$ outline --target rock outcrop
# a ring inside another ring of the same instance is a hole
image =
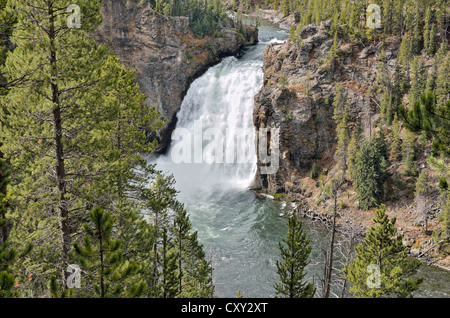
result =
[[[298,214],[328,224],[333,206],[331,200],[321,199],[321,187],[318,181],[310,177],[313,164],[317,164],[325,182],[338,170],[334,158],[336,148],[336,124],[333,119],[333,102],[337,84],[342,83],[347,97],[348,125],[350,133],[359,125],[367,140],[376,128],[379,119],[381,93],[376,78],[381,74],[392,78],[397,63],[396,59],[399,53],[400,41],[399,37],[393,37],[383,44],[377,43],[365,46],[361,43],[351,42],[340,38],[334,59],[328,58],[333,42],[334,34],[330,34],[331,21],[325,21],[318,26],[313,24],[305,26],[300,33],[301,40],[296,45],[289,40],[282,44],[276,43],[267,46],[263,55],[264,82],[260,92],[256,95],[253,116],[255,128],[279,129],[279,166],[277,172],[272,174],[261,174],[263,164],[259,157],[256,177],[252,187],[260,192],[270,194],[274,197],[288,198],[295,201]],[[388,193],[383,203],[387,205],[387,215],[396,218],[398,230],[404,236],[403,245],[410,247],[410,254],[420,258],[427,262],[431,260],[443,268],[449,269],[450,259],[448,255],[448,245],[436,245],[433,240],[423,229],[423,217],[414,206],[412,190],[404,189],[397,189],[397,194]],[[358,209],[356,194],[348,179],[341,190],[339,208],[338,229],[351,232],[357,231],[360,238],[373,223],[373,210],[363,211]],[[439,227],[438,215],[443,211],[438,204],[431,204],[428,225],[429,229]],[[383,68],[379,68],[377,57],[383,50],[386,62]],[[395,164],[388,168],[388,173],[401,179]],[[439,202],[436,192],[429,202]],[[435,173],[428,169],[429,174],[437,178]],[[417,160],[425,163],[425,156]],[[423,163],[420,169],[427,169]],[[258,149],[258,154],[265,152]]]
[[[276,10],[268,9],[260,9],[252,13],[253,16],[256,16],[262,19],[270,22],[282,29],[289,30],[292,25],[299,22],[300,20],[301,13],[297,11],[287,16],[286,17],[283,13]]]
[[[152,137],[158,138],[159,146],[158,151],[162,152],[169,145],[171,133],[176,123],[176,114],[180,107],[185,94],[193,80],[202,74],[207,68],[216,63],[224,56],[238,54],[243,46],[256,43],[258,39],[256,27],[245,26],[244,36],[236,31],[231,20],[216,33],[216,37],[211,36],[200,39],[195,37],[189,26],[189,19],[185,17],[166,17],[156,13],[147,6],[116,0],[103,2],[102,10],[103,22],[91,35],[99,42],[108,42],[114,53],[124,65],[135,71],[136,79],[143,94],[147,97],[146,101],[147,105],[155,107],[166,120],[167,126]]]
[[[327,58],[334,39],[329,32],[331,21],[326,21],[317,26],[313,24],[305,26],[300,32],[301,40],[297,45],[288,40],[283,44],[272,44],[267,47],[263,56],[264,83],[262,89],[255,97],[254,124],[256,128],[279,128],[279,170],[274,174],[260,174],[259,169],[253,187],[273,193],[284,193],[294,198],[299,197],[305,190],[300,183],[301,177],[310,171],[314,162],[320,163],[322,168],[332,167],[336,141],[332,105],[336,84],[340,82],[345,86],[348,100],[350,130],[360,121],[366,131],[370,129],[372,121],[376,120],[375,112],[377,104],[370,94],[371,86],[375,83],[378,72],[376,68],[376,54],[381,50],[380,46],[365,48],[360,44],[350,42],[341,44],[337,52],[338,58],[328,63]]]

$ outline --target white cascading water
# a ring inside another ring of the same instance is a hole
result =
[[[170,148],[166,155],[157,160],[159,168],[174,174],[180,191],[200,191],[202,187],[208,190],[215,187],[248,189],[254,179],[257,159],[255,144],[255,133],[253,123],[253,115],[254,97],[261,87],[263,78],[262,65],[262,51],[267,44],[280,41],[273,38],[253,47],[239,59],[232,57],[225,58],[221,63],[212,67],[202,76],[193,82],[186,95],[177,116],[177,126],[172,135],[172,140]],[[284,36],[282,32],[278,35]]]
[[[285,234],[286,228],[284,220],[278,217],[279,210],[272,201],[265,202],[256,198],[253,192],[248,190],[254,179],[256,171],[255,133],[253,123],[254,97],[262,85],[262,53],[266,45],[287,37],[285,32],[272,27],[262,27],[259,32],[260,43],[249,48],[241,58],[227,57],[192,83],[177,115],[177,123],[168,152],[154,161],[158,169],[175,176],[179,200],[184,203],[194,228],[198,230],[199,238],[212,262],[214,269],[213,277],[217,297],[234,297],[239,288],[245,296],[262,297],[273,296],[273,284],[276,278],[275,260],[279,255],[277,243]]]
[[[239,63],[240,67],[236,67],[238,60],[234,57],[228,57],[219,64],[211,68],[193,83],[185,97],[178,115],[177,127],[172,136],[172,145],[167,155],[179,166],[180,173],[174,172],[178,184],[185,190],[195,189],[191,186],[194,179],[197,186],[210,190],[215,187],[248,187],[253,180],[256,170],[255,136],[252,119],[253,99],[255,95],[261,87],[262,73],[260,61],[254,60]]]

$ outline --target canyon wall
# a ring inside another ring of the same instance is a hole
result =
[[[125,66],[135,71],[136,79],[142,92],[146,97],[146,104],[157,109],[166,120],[167,126],[149,138],[157,137],[159,143],[158,151],[163,152],[169,144],[172,131],[176,123],[176,116],[189,85],[212,65],[218,62],[225,56],[238,54],[243,46],[257,43],[258,37],[257,28],[249,26],[244,26],[244,34],[240,34],[234,27],[234,23],[230,20],[216,32],[216,36],[208,36],[204,38],[196,38],[189,27],[189,17],[166,17],[155,12],[149,6],[136,4],[130,1],[126,2],[114,0],[103,2],[102,8],[103,22],[92,34],[98,43],[107,42],[115,54]]]
[[[339,49],[339,60],[325,62],[333,42],[333,37],[329,32],[331,21],[323,22],[318,26],[312,25],[305,26],[300,33],[301,43],[297,45],[290,40],[283,44],[274,43],[267,47],[263,55],[264,85],[255,98],[254,123],[256,128],[280,128],[279,146],[280,154],[280,166],[277,173],[264,175],[258,173],[254,185],[256,189],[264,189],[272,193],[285,193],[294,197],[303,191],[299,181],[302,174],[309,173],[313,164],[317,162],[322,168],[330,168],[334,165],[333,158],[336,143],[332,104],[337,83],[343,83],[347,96],[350,130],[360,121],[365,132],[370,129],[371,121],[376,120],[376,100],[371,98],[370,89],[375,82],[378,73],[376,67],[376,54],[382,47],[365,47],[356,43],[342,43]],[[387,54],[393,54],[386,47]]]

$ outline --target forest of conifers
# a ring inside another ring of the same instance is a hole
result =
[[[185,208],[178,200],[173,177],[165,175],[146,162],[146,156],[156,148],[156,141],[150,141],[149,135],[166,124],[156,109],[147,106],[136,82],[134,72],[123,66],[107,44],[98,44],[88,34],[102,22],[99,0],[78,0],[77,5],[81,8],[82,22],[80,28],[68,28],[66,10],[73,0],[2,0],[0,4],[1,49],[0,130],[0,297],[214,297],[211,263],[198,239]],[[300,30],[306,25],[332,19],[331,32],[352,41],[367,43],[384,41],[394,35],[402,38],[396,71],[392,78],[382,71],[388,61],[381,53],[378,62],[380,71],[377,86],[382,95],[380,103],[380,125],[390,128],[368,140],[346,131],[346,109],[342,89],[339,85],[333,103],[337,132],[336,162],[353,182],[362,211],[376,206],[375,221],[379,225],[368,232],[365,244],[375,248],[378,242],[390,242],[381,252],[386,254],[386,268],[404,268],[381,289],[369,290],[364,287],[371,254],[362,245],[356,249],[355,261],[344,270],[353,286],[350,292],[363,297],[410,296],[422,280],[410,278],[419,265],[417,261],[409,259],[396,234],[395,226],[386,216],[381,201],[388,163],[404,165],[403,174],[414,178],[416,195],[420,196],[428,190],[426,175],[417,173],[415,161],[419,153],[428,152],[430,165],[441,174],[438,186],[442,203],[441,228],[432,235],[439,244],[450,243],[450,194],[448,186],[448,161],[450,154],[450,97],[449,8],[446,0],[390,0],[368,1],[334,0],[267,0],[263,2],[239,1],[158,0],[141,2],[163,15],[189,16],[191,29],[197,37],[214,36],[227,16],[225,10],[236,10],[239,27],[244,13],[262,5],[288,14],[302,12],[298,26],[289,32],[289,40],[301,45]],[[289,219],[289,232],[284,245],[280,245],[282,260],[277,265],[281,283],[276,286],[279,295],[289,297],[313,297],[315,287],[302,281],[309,252],[307,239],[294,219]],[[371,1],[381,6],[383,27],[374,29],[366,28],[366,7]],[[336,42],[325,62],[339,58],[339,48]],[[81,284],[73,289],[73,273],[81,268]],[[434,63],[427,73],[424,64],[430,60]],[[402,139],[399,132],[400,122],[404,131]],[[296,272],[289,272],[289,265],[295,266]]]

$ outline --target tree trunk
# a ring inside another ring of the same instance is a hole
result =
[[[99,236],[99,241],[100,247],[99,251],[100,255],[100,262],[101,266],[100,277],[100,282],[101,298],[105,298],[104,276],[104,259],[103,240],[102,231],[101,216],[99,216],[97,220],[97,225]]]
[[[182,225],[180,224],[178,229],[180,234],[178,243],[179,256],[178,260],[179,276],[179,292],[181,296],[182,288],[182,248],[182,240],[181,235],[182,229]]]
[[[65,268],[68,263],[68,255],[71,244],[70,231],[68,223],[68,203],[66,197],[66,175],[64,163],[64,149],[62,139],[62,126],[61,111],[59,95],[60,94],[57,82],[58,74],[57,61],[55,43],[56,34],[55,31],[55,10],[52,2],[48,2],[48,11],[50,23],[49,36],[51,49],[50,50],[51,82],[53,109],[53,125],[55,144],[55,165],[57,186],[59,194],[58,203],[58,212],[59,226],[62,248],[62,273],[63,283],[65,286],[68,275]]]
[[[333,214],[332,229],[330,243],[329,245],[328,258],[325,270],[324,285],[323,297],[325,298],[329,298],[330,291],[331,285],[331,280],[333,261],[334,244],[335,238],[336,219],[337,205],[337,201],[338,193],[337,190],[334,194],[334,207]]]

